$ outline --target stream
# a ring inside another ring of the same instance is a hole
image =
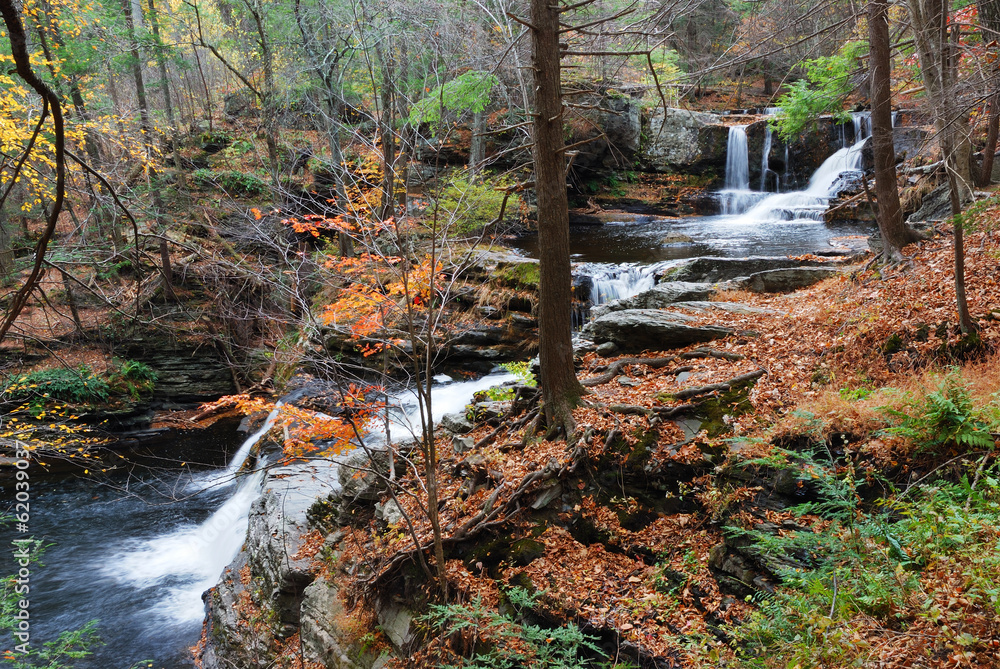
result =
[[[249,508],[260,493],[265,473],[240,471],[266,427],[241,440],[233,420],[193,434],[179,433],[170,444],[156,450],[170,453],[169,459],[155,457],[152,449],[131,454],[140,463],[101,478],[43,475],[38,465],[32,465],[30,534],[49,543],[41,564],[32,566],[30,580],[31,645],[36,648],[65,630],[78,628],[97,618],[102,644],[94,649],[93,655],[72,665],[78,669],[126,669],[147,660],[157,669],[174,669],[193,666],[188,649],[199,640],[204,612],[201,594],[216,584],[225,567],[235,558],[245,538]],[[444,376],[437,377],[432,394],[434,420],[465,407],[475,392],[515,378],[510,373],[498,372],[473,381],[455,382]],[[419,429],[415,393],[403,389],[393,399],[392,435],[396,438]],[[10,551],[0,561],[3,575],[18,571]],[[8,510],[13,511],[13,478],[2,483]],[[2,527],[3,545],[18,537],[10,526]],[[323,477],[327,485],[337,485],[335,470]],[[366,440],[377,443],[385,438],[375,429]]]
[[[243,544],[250,505],[260,493],[263,472],[243,473],[241,469],[264,430],[240,440],[232,421],[193,435],[178,435],[166,450],[171,458],[156,462],[151,455],[126,471],[114,472],[103,479],[44,476],[37,466],[32,467],[30,533],[51,543],[41,564],[31,567],[31,641],[33,646],[96,618],[103,641],[90,658],[75,663],[79,669],[125,669],[147,659],[158,669],[192,667],[188,648],[198,642],[204,611],[201,593],[212,586]],[[862,140],[842,148],[827,159],[803,191],[776,193],[750,189],[745,125],[731,127],[725,190],[719,193],[721,215],[680,219],[649,218],[574,229],[570,245],[577,273],[593,277],[593,303],[629,296],[653,286],[657,270],[685,259],[702,256],[794,255],[830,251],[832,238],[869,232],[854,225],[832,226],[822,223],[823,212],[844,181],[859,170]],[[499,372],[472,382],[454,382],[442,377],[434,390],[435,417],[461,409],[477,391],[513,378]],[[397,393],[393,438],[412,429],[416,401],[411,390]],[[529,236],[514,245],[525,255],[537,257],[537,240]],[[16,566],[10,552],[0,564],[0,574],[15,573]],[[865,139],[865,115],[855,116],[855,138]],[[9,508],[13,506],[13,480],[2,485]],[[769,180],[765,153],[760,184],[762,190]],[[4,544],[16,537],[12,527],[2,527]]]
[[[769,183],[778,186],[788,180],[780,176],[768,180],[767,153],[761,155],[762,176],[758,190],[751,189],[749,174],[750,159],[745,126],[730,126],[724,187],[715,194],[721,214],[713,216],[676,218],[622,216],[623,220],[596,226],[578,226],[571,229],[570,250],[576,274],[592,277],[591,301],[595,304],[631,296],[652,288],[658,273],[687,259],[709,256],[736,258],[750,256],[794,256],[806,254],[830,254],[838,237],[871,233],[871,227],[857,224],[826,224],[823,218],[830,201],[848,184],[860,176],[862,167],[862,150],[870,133],[870,112],[854,112],[852,116],[854,141],[850,145],[845,131],[841,136],[842,147],[827,158],[813,174],[806,188],[798,191],[770,192],[763,190]],[[514,249],[531,258],[538,258],[538,235],[529,235],[510,243]],[[771,137],[769,132],[765,140],[766,151],[771,149]],[[778,111],[769,107],[768,114]]]

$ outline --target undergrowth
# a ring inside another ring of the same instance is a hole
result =
[[[990,644],[1000,630],[1000,486],[996,467],[979,467],[956,482],[919,485],[877,501],[873,508],[864,508],[857,490],[864,480],[857,478],[850,460],[837,464],[825,453],[779,451],[767,464],[783,461],[815,492],[815,500],[791,509],[798,517],[819,517],[809,528],[775,534],[733,527],[730,532],[750,541],[752,551],[780,578],[781,586],[772,594],[758,594],[759,610],[747,621],[730,629],[740,667],[871,666],[892,658],[905,643],[926,656],[948,657],[955,666],[980,666],[972,662],[997,652]]]
[[[570,669],[608,666],[603,662],[592,658],[601,654],[592,637],[585,634],[573,622],[561,627],[544,627],[527,621],[537,603],[537,596],[520,587],[515,587],[506,592],[511,611],[499,613],[484,606],[480,600],[474,600],[469,604],[431,605],[429,613],[420,619],[429,632],[437,636],[438,643],[429,645],[438,662],[432,665],[448,669]]]

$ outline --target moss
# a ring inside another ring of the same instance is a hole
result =
[[[497,269],[495,276],[498,280],[507,285],[517,288],[537,290],[540,279],[540,269],[538,263],[526,263],[511,264]]]
[[[710,438],[729,433],[731,429],[726,417],[734,418],[753,411],[753,406],[749,399],[749,393],[755,381],[750,381],[733,387],[724,393],[701,402],[694,415],[702,421],[701,429],[706,431]]]
[[[904,345],[903,339],[901,335],[897,333],[892,334],[882,346],[882,351],[883,355],[889,356],[902,350]]]
[[[545,543],[528,537],[514,542],[510,547],[509,552],[510,562],[518,566],[526,566],[535,560],[543,556],[545,552]]]
[[[644,467],[651,457],[653,448],[657,444],[658,434],[655,429],[643,431],[640,429],[633,434],[638,440],[626,459],[626,467],[633,469],[640,469]]]

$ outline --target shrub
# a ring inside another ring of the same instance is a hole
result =
[[[231,193],[253,196],[261,196],[266,194],[269,189],[267,184],[259,177],[253,174],[230,170],[218,171],[207,169],[198,169],[191,173],[193,180],[202,187],[215,187]]]
[[[546,628],[518,619],[535,607],[536,597],[520,587],[513,587],[506,595],[515,613],[502,614],[485,608],[481,600],[475,599],[468,605],[431,605],[429,613],[420,620],[443,639],[450,639],[452,643],[441,644],[439,652],[443,655],[440,660],[461,662],[457,664],[438,663],[433,666],[475,669],[575,669],[600,666],[599,662],[591,658],[600,652],[592,637],[585,634],[573,622],[559,628]]]
[[[158,374],[146,364],[138,361],[126,360],[119,362],[116,369],[109,375],[109,385],[117,392],[126,394],[134,400],[138,400],[141,394],[152,392],[158,379]]]
[[[886,433],[902,437],[914,443],[918,449],[929,449],[954,446],[972,449],[993,449],[994,441],[991,431],[997,429],[996,411],[991,415],[988,407],[977,407],[967,386],[961,384],[957,375],[953,373],[944,378],[937,389],[926,394],[921,403],[914,403],[906,410],[902,411],[886,407],[883,412],[901,422],[897,425],[886,429]]]
[[[447,221],[456,230],[461,233],[470,233],[480,230],[497,219],[500,214],[505,194],[496,188],[505,186],[504,180],[494,181],[485,180],[478,181],[461,174],[456,174],[448,182],[441,192],[430,212]],[[505,213],[516,212],[521,204],[517,196],[511,195],[507,201]]]
[[[56,399],[79,403],[93,403],[106,401],[111,390],[107,382],[94,374],[87,366],[81,365],[78,369],[60,368],[41,370],[24,375],[12,381],[4,388],[3,393],[12,400]]]

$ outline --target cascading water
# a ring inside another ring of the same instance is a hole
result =
[[[861,112],[852,112],[851,114],[854,131],[854,143],[858,144],[871,135],[871,112],[867,111]]]
[[[760,198],[760,194],[750,190],[749,175],[749,159],[748,142],[746,130],[747,126],[738,125],[729,127],[727,147],[724,189],[718,193],[721,208],[724,214],[731,215],[737,214],[745,210]]]
[[[749,190],[749,163],[748,142],[746,130],[746,126],[731,126],[729,130],[727,148],[727,159],[725,177],[725,189],[730,190]]]
[[[230,485],[236,481],[238,473],[246,462],[254,445],[271,429],[277,417],[282,402],[279,401],[262,426],[245,440],[229,462],[224,470],[195,477],[188,488],[194,490],[202,490],[214,487]]]
[[[769,166],[769,155],[772,149],[773,131],[770,122],[765,123],[765,135],[762,153],[760,191],[763,192],[767,190],[767,176],[770,171]],[[771,116],[780,113],[781,107],[768,107],[764,109],[764,115]]]
[[[150,612],[173,623],[196,622],[202,618],[201,593],[214,585],[223,570],[235,557],[245,538],[247,520],[251,503],[259,494],[264,474],[262,469],[242,478],[236,492],[214,513],[201,524],[184,524],[165,534],[127,546],[107,566],[109,575],[139,590],[165,589]],[[195,479],[193,486],[201,490],[231,483],[246,461],[252,449],[274,424],[282,404],[278,402],[261,428],[246,439],[223,471],[209,473]]]
[[[664,267],[675,263],[658,263],[650,265],[640,265],[633,263],[619,265],[587,265],[578,269],[578,273],[589,276],[591,281],[590,301],[595,305],[633,296],[652,288],[656,282],[656,276]]]
[[[852,116],[856,141],[851,146],[842,148],[829,157],[813,174],[807,188],[801,191],[768,195],[735,217],[734,222],[754,224],[785,221],[822,221],[830,198],[835,197],[842,187],[845,174],[856,173],[862,169],[862,151],[865,141],[870,135],[870,112],[854,112]]]
[[[148,470],[139,468],[128,475],[110,479],[106,485],[95,485],[91,479],[68,479],[33,487],[32,529],[52,543],[43,564],[32,570],[32,642],[53,639],[62,630],[77,628],[97,617],[102,644],[95,648],[93,656],[73,662],[80,669],[133,666],[141,660],[154,658],[158,668],[177,669],[191,666],[189,647],[197,641],[204,612],[202,593],[214,585],[246,539],[248,512],[264,486],[277,485],[260,468],[247,472],[246,461],[266,430],[261,428],[239,445],[231,440],[232,424],[221,423],[196,437],[181,435],[170,454],[192,460],[227,449],[233,456],[213,470],[190,475],[186,466],[176,465]],[[463,408],[475,391],[514,378],[502,372],[470,382],[435,383],[433,390],[434,418]],[[412,424],[415,411],[413,393],[402,391],[389,399],[398,406],[394,425]],[[312,481],[326,493],[338,483],[333,463]],[[393,427],[393,439],[404,437],[403,427]],[[237,484],[223,484],[236,473]],[[273,426],[274,413],[266,421]]]

